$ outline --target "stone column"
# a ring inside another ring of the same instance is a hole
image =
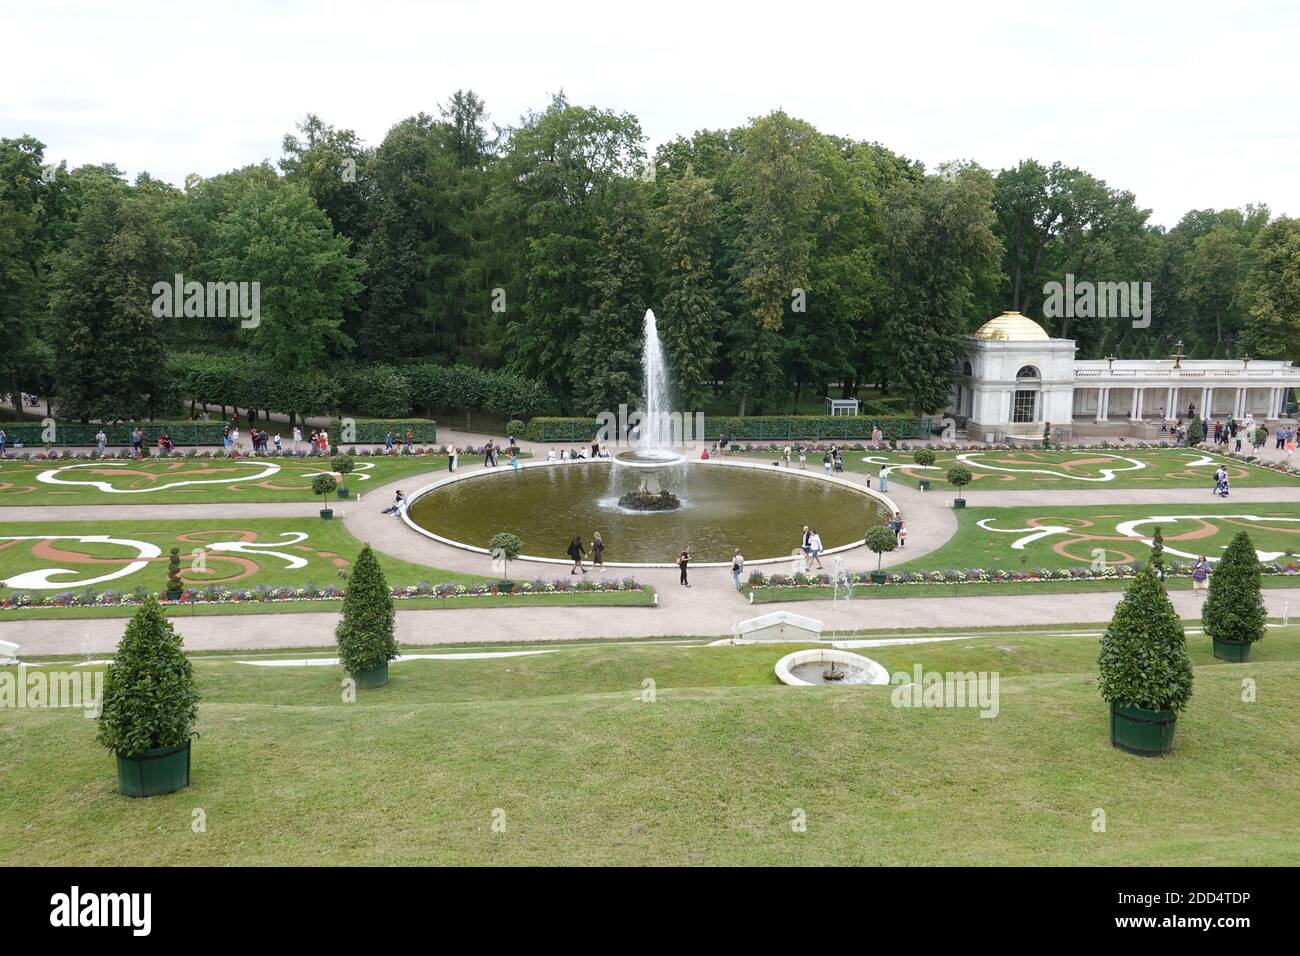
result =
[[[1174,407],[1176,388],[1170,386],[1167,390],[1167,395],[1165,405],[1164,416],[1167,421],[1175,417],[1174,411]]]
[[[1201,403],[1200,408],[1200,416],[1202,420],[1208,420],[1211,416],[1213,393],[1213,388],[1206,387],[1202,389]]]
[[[1236,389],[1234,407],[1234,418],[1239,419],[1244,417],[1245,412],[1246,390],[1245,388],[1240,387]]]
[[[1133,389],[1133,397],[1130,415],[1132,420],[1141,420],[1143,415],[1142,403],[1143,389],[1135,386]]]
[[[1108,414],[1109,387],[1102,387],[1098,389],[1098,401],[1095,421],[1099,422],[1107,422]]]

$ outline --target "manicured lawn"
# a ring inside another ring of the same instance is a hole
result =
[[[1061,507],[966,508],[957,511],[958,531],[944,546],[915,560],[889,569],[895,572],[955,568],[999,568],[1003,569],[1060,568],[1090,564],[1100,559],[1109,564],[1128,564],[1149,559],[1149,543],[1156,528],[1161,528],[1167,557],[1174,562],[1193,562],[1200,553],[1215,561],[1237,531],[1247,530],[1262,560],[1287,562],[1289,552],[1300,552],[1300,503],[1235,503],[1207,495],[1204,505],[1088,505]]]
[[[706,647],[653,644],[571,647],[540,656],[471,661],[415,661],[393,665],[391,686],[342,703],[338,667],[258,668],[223,657],[196,661],[201,700],[192,787],[173,795],[136,801],[117,795],[112,757],[94,743],[94,722],[71,710],[0,709],[0,858],[11,864],[151,865],[296,864],[931,864],[1294,865],[1299,863],[1300,713],[1294,706],[1300,636],[1292,629],[1272,629],[1249,665],[1212,663],[1205,637],[1189,637],[1196,669],[1195,693],[1178,726],[1175,752],[1159,761],[1127,755],[1108,746],[1106,708],[1096,690],[1097,638],[1001,634],[942,643],[864,650],[891,671],[997,671],[1001,680],[998,716],[987,720],[969,708],[910,709],[891,706],[891,687],[788,688],[777,685],[771,667],[788,646]],[[1242,680],[1257,682],[1257,701],[1243,703]],[[206,833],[190,828],[196,807],[206,813]],[[1096,809],[1105,811],[1106,832],[1093,832]],[[807,821],[803,833],[790,826],[797,814]]]
[[[262,458],[212,459],[175,457],[171,459],[79,461],[26,461],[9,458],[0,463],[0,505],[190,504],[195,503],[307,501],[318,499],[309,491],[313,476],[330,470],[329,458]],[[447,471],[447,459],[438,455],[356,456],[354,471],[346,480],[354,497],[400,478]],[[481,464],[482,456],[461,456],[461,465]]]
[[[970,469],[974,480],[965,490],[1091,489],[1154,488],[1205,488],[1208,497],[1216,467],[1226,465],[1232,487],[1296,486],[1300,477],[1251,466],[1197,449],[1099,449],[1056,451],[937,451],[934,466],[918,467],[910,452],[885,451],[841,451],[846,470],[878,476],[881,466],[890,467],[889,481],[917,488],[919,479],[928,479],[936,491],[954,492],[946,477],[949,468],[961,463]],[[806,469],[822,469],[822,452],[809,450]],[[743,456],[773,461],[779,453],[750,451]],[[792,467],[798,468],[797,457],[793,457]]]
[[[91,589],[98,591],[165,590],[170,548],[179,547],[182,558],[182,580],[186,587],[220,586],[224,588],[285,587],[343,585],[346,572],[362,546],[340,522],[309,518],[199,519],[172,521],[0,522],[0,596],[19,591],[42,594]],[[486,578],[424,567],[380,554],[380,562],[391,585],[449,581],[470,585]],[[201,565],[193,552],[202,551]],[[159,556],[147,557],[156,548]]]

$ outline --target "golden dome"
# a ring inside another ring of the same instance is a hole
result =
[[[983,340],[1008,341],[1047,341],[1050,337],[1041,325],[1017,312],[1007,311],[983,324],[974,334],[975,338]]]

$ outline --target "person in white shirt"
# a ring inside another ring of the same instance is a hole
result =
[[[809,538],[810,550],[809,554],[811,559],[815,561],[818,568],[822,570],[823,566],[818,556],[823,548],[822,540],[817,532],[813,530]]]
[[[549,450],[547,458],[548,462],[553,463],[556,461],[556,453],[553,448]]]

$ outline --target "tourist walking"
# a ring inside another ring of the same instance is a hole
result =
[[[809,559],[812,549],[812,533],[809,526],[803,526],[801,534],[801,541],[799,549],[803,556],[803,565],[806,570],[809,566]]]
[[[605,547],[600,532],[597,531],[593,533],[593,539],[591,545],[592,566],[603,567],[603,551]]]
[[[905,547],[906,540],[908,532],[905,524],[900,517],[896,538],[897,536],[898,547],[901,549]]]
[[[891,469],[887,466],[882,466],[879,473],[879,491],[886,492],[888,488],[888,477]]]
[[[829,475],[832,473],[833,461],[832,453],[829,450],[823,453],[823,469],[825,474]]]
[[[413,452],[414,435],[412,430],[408,428],[405,434],[405,453],[409,455]]]
[[[457,450],[455,445],[452,443],[447,446],[448,466],[448,471],[453,472],[455,471],[457,459]]]
[[[823,549],[822,541],[815,528],[811,533],[809,540],[810,550],[810,556],[816,563],[817,569],[824,569],[822,563],[820,562],[819,555]]]
[[[580,571],[584,574],[588,573],[586,568],[582,567],[582,559],[585,554],[580,536],[575,535],[572,539],[567,551],[567,553],[574,563],[571,574],[576,574]]]
[[[385,439],[385,448],[387,452],[392,453],[394,446],[394,436],[392,430],[390,429],[386,432]]]
[[[131,441],[133,453],[133,457],[138,460],[142,457],[141,450],[143,436],[141,431],[138,426],[133,428],[131,435]]]
[[[1205,555],[1200,555],[1194,565],[1192,572],[1192,584],[1193,590],[1207,590],[1208,586],[1209,564]]]
[[[731,570],[733,583],[736,591],[740,592],[744,565],[744,559],[740,548],[736,548],[733,554]]]
[[[105,452],[107,437],[101,426],[95,437],[98,453],[102,456]]]
[[[679,554],[676,562],[680,570],[680,585],[690,587],[688,580],[689,546],[683,548]]]

